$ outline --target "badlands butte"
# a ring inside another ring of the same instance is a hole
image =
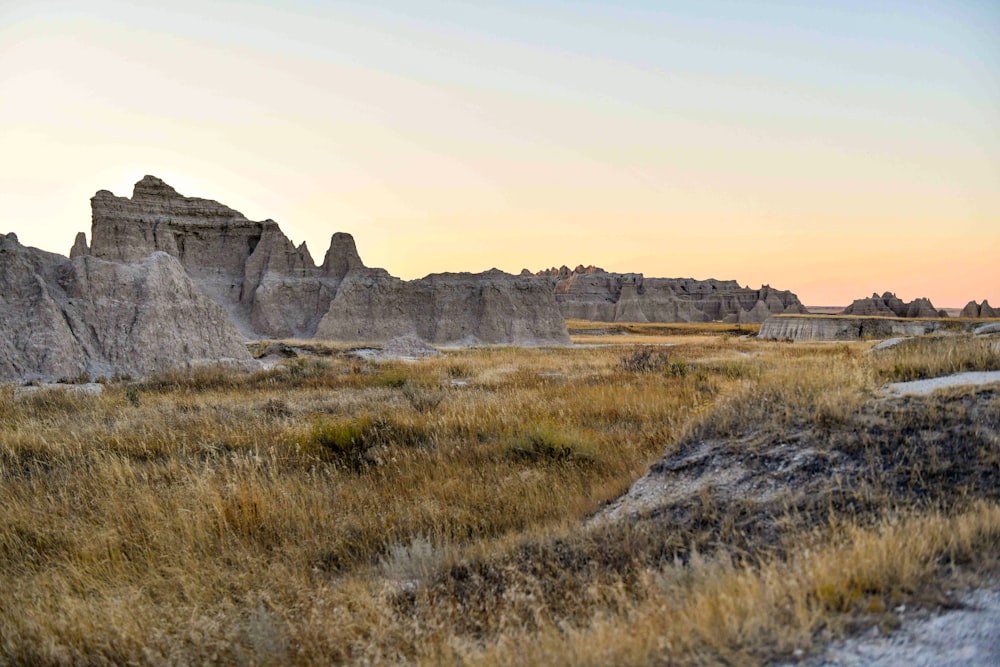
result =
[[[139,375],[204,362],[251,363],[245,342],[262,339],[316,339],[376,344],[411,336],[438,345],[569,345],[565,318],[610,322],[686,322],[765,323],[760,335],[772,338],[838,338],[865,335],[864,327],[820,318],[772,318],[777,315],[808,315],[795,293],[764,286],[755,291],[733,281],[649,278],[637,273],[615,273],[591,266],[509,274],[495,269],[479,273],[440,273],[407,282],[364,264],[349,233],[335,233],[319,266],[304,243],[295,247],[273,220],[251,221],[238,211],[212,200],[182,196],[157,177],[147,176],[135,184],[131,199],[101,189],[92,199],[91,237],[79,232],[68,257],[21,245],[14,234],[0,235],[0,379],[47,380]],[[922,298],[907,305],[888,293],[854,302],[844,313],[861,317],[936,318],[947,315]],[[988,303],[971,302],[961,313],[968,318],[1000,316]]]

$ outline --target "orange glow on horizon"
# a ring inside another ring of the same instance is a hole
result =
[[[96,0],[85,15],[65,0],[0,8],[0,147],[0,212],[23,243],[66,254],[77,231],[90,231],[89,199],[99,188],[128,196],[143,174],[158,175],[183,194],[217,200],[255,219],[274,218],[295,244],[306,241],[314,258],[321,259],[333,231],[352,232],[364,261],[407,279],[441,271],[530,270],[583,263],[650,276],[730,279],[794,291],[808,305],[844,305],[875,292],[892,291],[905,300],[926,296],[938,307],[960,307],[972,299],[1000,305],[1000,48],[1000,11],[987,3],[953,3],[942,23],[925,7],[895,1],[878,11],[821,3],[782,8],[680,3],[565,6],[544,1],[516,13],[492,1],[444,8],[430,3],[334,6],[263,1],[240,6],[237,21],[229,3],[180,1],[156,8]]]

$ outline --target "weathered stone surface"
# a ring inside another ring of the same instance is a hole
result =
[[[0,379],[46,379],[75,378],[87,371],[87,355],[72,331],[56,299],[61,291],[58,282],[58,267],[69,260],[58,255],[22,246],[13,233],[0,236],[0,359]]]
[[[904,302],[892,293],[886,292],[880,296],[875,292],[871,297],[856,300],[841,312],[845,315],[897,317],[914,318],[938,318],[943,316],[947,317],[946,311],[936,309],[927,298],[918,298],[908,303]]]
[[[89,254],[89,248],[86,240],[86,236],[84,232],[80,232],[76,235],[74,243],[70,251],[70,259],[80,256],[87,255]]]
[[[375,342],[410,334],[438,343],[472,342],[504,344],[569,343],[564,324],[545,280],[515,277],[495,271],[478,274],[442,274],[407,283],[363,264],[350,234],[334,233],[322,264],[317,268],[305,244],[295,248],[274,221],[253,222],[238,212],[212,200],[184,197],[155,177],[147,176],[137,183],[130,200],[101,190],[92,200],[93,220],[90,255],[116,261],[134,261],[158,250],[176,256],[198,287],[224,307],[241,333],[248,338],[309,338],[316,336],[330,339]],[[78,252],[87,252],[85,243]]]
[[[806,313],[805,309],[793,293],[764,286],[759,291],[741,287],[736,281],[648,278],[638,273],[612,273],[595,266],[577,266],[574,270],[564,266],[543,271],[535,275],[549,279],[557,302],[565,318],[612,322],[692,322],[723,321],[733,323],[760,323],[771,315],[785,313]],[[520,275],[532,275],[526,268]]]
[[[325,275],[341,280],[351,271],[365,269],[367,268],[362,261],[358,253],[354,239],[350,234],[339,232],[333,234],[330,244],[321,267]]]
[[[1000,317],[1000,309],[992,308],[987,299],[980,304],[973,300],[968,303],[961,311],[960,317],[967,318],[993,318]]]
[[[251,338],[311,337],[333,297],[341,276],[333,276],[316,267],[305,245],[295,248],[273,220],[251,221],[237,211],[211,200],[182,196],[158,178],[146,176],[136,184],[131,198],[117,197],[107,191],[99,191],[92,200],[93,217],[90,254],[103,259],[128,262],[138,261],[154,251],[163,251],[177,258],[200,289],[224,307],[242,334]]]
[[[517,345],[568,344],[570,340],[547,282],[533,278],[514,276],[495,270],[479,274],[461,273],[432,274],[420,280],[404,281],[387,275],[384,271],[360,269],[348,272],[317,331],[317,337],[335,340],[374,342],[384,342],[403,336],[416,336],[426,341],[439,344],[513,344]]]
[[[176,259],[160,251],[133,263],[111,262],[83,254],[73,259],[22,246],[13,234],[0,237],[0,358],[0,379],[59,379],[85,376],[141,375],[201,361],[224,359],[250,360],[249,354],[224,311],[196,287]]]
[[[767,319],[763,324],[757,337],[764,339],[799,341],[807,340],[828,341],[845,341],[921,335],[940,330],[944,324],[939,318],[927,319],[886,317],[882,315],[870,316],[803,316],[785,315]]]

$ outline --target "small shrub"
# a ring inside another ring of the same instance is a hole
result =
[[[320,377],[326,374],[331,370],[332,366],[328,360],[322,359],[300,358],[295,358],[294,362],[287,366],[290,377],[298,379],[306,379]]]
[[[125,396],[129,403],[134,407],[139,407],[141,402],[140,399],[140,393],[138,387],[133,385],[125,386]]]
[[[273,418],[278,418],[291,416],[293,414],[286,402],[276,398],[271,398],[262,407],[263,414]]]
[[[402,393],[406,397],[410,404],[417,412],[424,413],[428,413],[434,411],[442,402],[446,396],[446,392],[440,388],[406,381],[402,387]]]
[[[621,357],[620,364],[624,371],[636,373],[665,373],[672,376],[679,377],[686,376],[688,369],[686,363],[677,359],[671,359],[667,351],[649,347],[641,347]]]
[[[461,363],[453,363],[448,366],[446,372],[449,377],[455,379],[464,379],[472,376],[471,368],[467,364]]]
[[[696,365],[697,375],[699,378],[710,375],[718,375],[728,380],[759,379],[761,374],[760,364],[747,360],[727,360],[723,361]]]
[[[401,370],[394,368],[388,368],[379,373],[371,382],[371,386],[378,386],[390,388],[403,388],[407,383],[407,377]]]
[[[310,437],[311,443],[318,445],[335,461],[356,470],[363,468],[368,464],[366,454],[375,444],[372,431],[372,420],[368,416],[354,419],[317,420],[313,425]]]
[[[397,543],[388,546],[387,553],[380,559],[379,568],[383,576],[390,579],[408,582],[428,580],[436,574],[444,569],[448,562],[448,555],[444,549],[435,546],[429,539],[419,535],[412,538],[408,544]]]
[[[309,439],[310,445],[320,447],[325,456],[335,462],[357,471],[379,462],[380,457],[375,450],[394,446],[407,447],[418,446],[426,442],[429,436],[428,431],[421,421],[411,421],[384,416],[373,417],[365,415],[353,419],[347,418],[317,419],[313,425]]]
[[[597,461],[596,446],[592,438],[578,432],[562,430],[550,424],[540,424],[520,434],[508,451],[509,457],[516,461],[592,463]]]

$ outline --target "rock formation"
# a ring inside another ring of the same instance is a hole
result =
[[[0,360],[0,379],[31,379],[54,380],[87,376],[141,375],[201,360],[250,359],[244,344],[222,309],[201,293],[174,258],[158,251],[136,262],[112,262],[81,254],[72,259],[21,245],[14,234],[0,235]]]
[[[182,196],[158,178],[146,176],[135,185],[131,199],[100,190],[91,200],[93,216],[90,255],[113,261],[137,261],[156,251],[163,251],[177,258],[200,289],[224,307],[241,333],[250,338],[311,337],[334,295],[339,279],[323,267],[317,268],[304,244],[295,248],[273,220],[251,221],[240,213],[214,201]],[[335,235],[327,256],[338,257],[351,251],[335,248],[345,240]],[[82,251],[78,240],[73,252]]]
[[[980,304],[973,300],[968,303],[961,311],[960,317],[967,318],[995,318],[1000,317],[1000,309],[992,308],[987,299]]]
[[[110,261],[134,262],[158,250],[177,258],[199,289],[225,308],[236,327],[246,338],[324,338],[378,343],[402,335],[416,335],[435,343],[475,342],[497,344],[569,343],[566,329],[546,280],[511,276],[495,270],[480,274],[441,274],[406,282],[363,264],[350,234],[334,233],[322,264],[317,267],[304,243],[296,249],[273,220],[251,221],[240,213],[212,200],[184,197],[159,179],[148,175],[136,184],[131,199],[100,190],[92,200],[93,222],[90,248],[79,236],[72,251],[75,256],[89,255]]]
[[[763,324],[757,338],[775,340],[798,341],[814,340],[819,341],[849,341],[884,338],[895,336],[910,336],[923,335],[939,330],[943,324],[935,315],[933,319],[901,318],[878,316],[859,316],[855,317],[833,316],[804,316],[784,315],[767,319]]]
[[[565,318],[612,322],[697,322],[720,321],[731,323],[760,323],[774,314],[807,312],[796,296],[788,291],[774,289],[766,285],[757,290],[742,287],[735,281],[653,278],[646,278],[640,273],[613,273],[594,266],[579,266],[572,270],[564,266],[533,274],[549,280],[561,311]],[[533,275],[527,270],[523,270],[521,276]]]
[[[413,335],[433,343],[534,345],[543,344],[566,344],[570,342],[564,323],[547,282],[532,278],[513,276],[494,269],[481,274],[459,273],[432,274],[420,280],[404,281],[376,270],[363,269],[348,272],[317,331],[317,337],[338,340],[382,342],[402,336]]]
[[[947,311],[936,309],[927,298],[918,298],[908,303],[904,302],[892,293],[886,292],[880,296],[875,292],[871,297],[856,300],[841,312],[845,315],[898,317],[911,318],[925,318],[948,317]]]

